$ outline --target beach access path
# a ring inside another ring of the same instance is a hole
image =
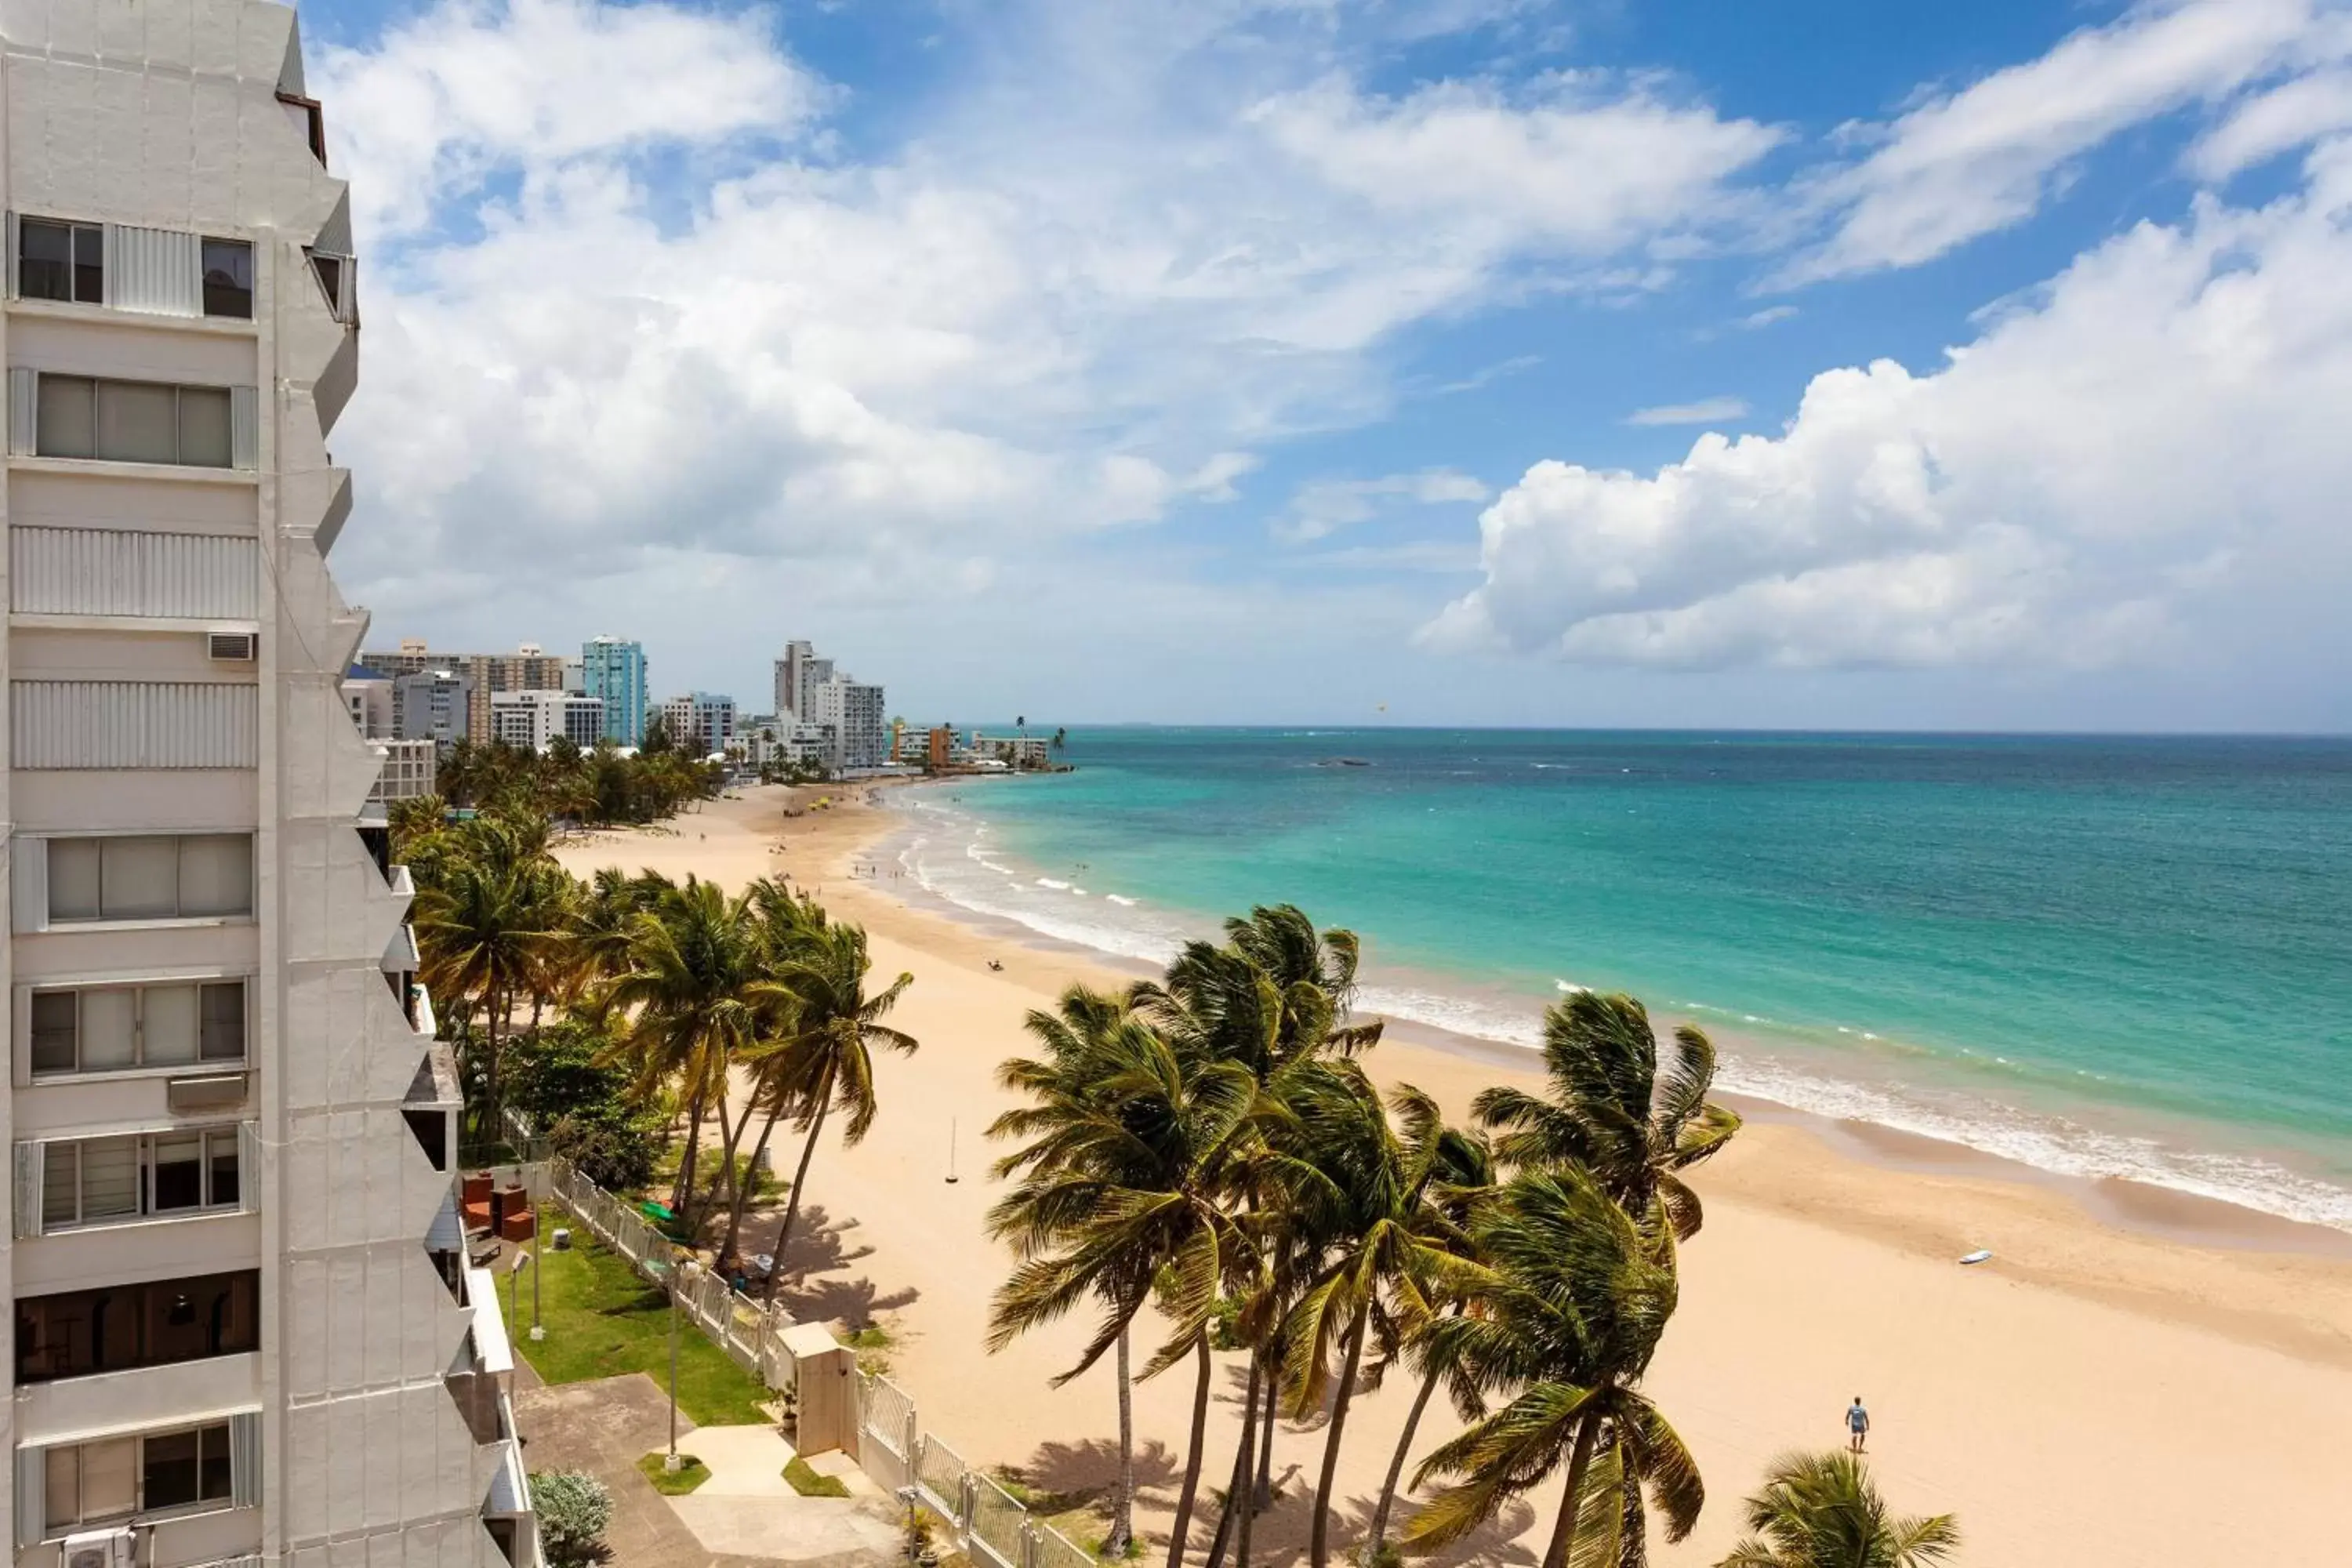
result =
[[[2076,1193],[1958,1150],[1914,1150],[1869,1128],[1820,1127],[1759,1114],[1724,1156],[1696,1173],[1707,1223],[1682,1252],[1682,1304],[1645,1387],[1697,1454],[1710,1499],[1692,1540],[1653,1551],[1660,1565],[1714,1563],[1739,1533],[1739,1500],[1780,1452],[1843,1445],[1843,1411],[1857,1394],[1870,1405],[1873,1469],[1898,1512],[1956,1511],[1968,1539],[1960,1562],[2011,1568],[2244,1563],[2298,1568],[2342,1562],[2343,1462],[2352,1434],[2352,1241],[2142,1189]],[[924,1043],[917,1058],[877,1058],[878,1121],[856,1150],[829,1136],[812,1170],[794,1308],[804,1319],[890,1325],[892,1377],[919,1401],[924,1423],[976,1464],[1011,1466],[1050,1492],[1107,1484],[1117,1425],[1109,1362],[1057,1390],[1089,1327],[1076,1320],[988,1355],[982,1343],[989,1298],[1008,1263],[982,1224],[996,1192],[981,1129],[1009,1101],[992,1081],[996,1063],[1028,1047],[1020,1020],[1075,981],[1117,986],[1129,976],[1105,961],[900,904],[894,882],[849,876],[896,820],[835,787],[831,808],[785,818],[780,789],[708,805],[658,832],[593,835],[558,847],[559,859],[581,876],[603,865],[696,874],[730,887],[784,869],[870,933],[878,981],[908,969],[918,978],[891,1020]],[[1457,1117],[1487,1083],[1537,1084],[1534,1060],[1391,1037],[1366,1060],[1377,1079],[1419,1084]],[[1351,1541],[1370,1511],[1414,1388],[1402,1371],[1352,1410],[1339,1478],[1340,1541]],[[1165,1531],[1189,1409],[1190,1376],[1180,1370],[1137,1388],[1141,1527]],[[1276,1452],[1286,1495],[1255,1532],[1264,1563],[1303,1557],[1320,1419],[1283,1423]],[[1536,1563],[1558,1494],[1549,1486],[1442,1562]],[[1240,1358],[1220,1357],[1202,1491],[1223,1486],[1239,1426]],[[1415,1456],[1457,1428],[1441,1398],[1426,1420]],[[1979,1246],[1997,1256],[1975,1269],[1954,1261]],[[1156,1347],[1139,1322],[1137,1364]]]

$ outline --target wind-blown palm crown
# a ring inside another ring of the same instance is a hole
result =
[[[1740,1541],[1717,1568],[1927,1568],[1957,1552],[1960,1535],[1953,1516],[1900,1517],[1892,1514],[1860,1458],[1849,1452],[1783,1455],[1771,1463],[1763,1488],[1746,1500],[1746,1523],[1753,1534]]]
[[[1504,1502],[1566,1467],[1565,1488],[1542,1568],[1611,1568],[1639,1558],[1644,1524],[1643,1492],[1663,1515],[1668,1541],[1683,1540],[1696,1523],[1705,1495],[1696,1465],[1677,1434],[1637,1386],[1676,1302],[1673,1264],[1590,1174],[1571,1165],[1555,1172],[1522,1173],[1480,1208],[1472,1224],[1482,1263],[1473,1272],[1476,1310],[1438,1320],[1428,1329],[1432,1353],[1460,1363],[1473,1382],[1506,1402],[1427,1457],[1415,1479],[1449,1475],[1459,1479],[1413,1516],[1403,1533],[1408,1547],[1433,1548],[1458,1540],[1490,1519]]]
[[[1584,1167],[1613,1199],[1656,1237],[1686,1240],[1699,1230],[1703,1213],[1697,1196],[1678,1174],[1719,1152],[1741,1125],[1738,1115],[1707,1100],[1715,1072],[1715,1048],[1702,1031],[1685,1025],[1675,1030],[1675,1048],[1664,1068],[1643,1005],[1631,996],[1584,992],[1558,1003],[1546,1012],[1543,1052],[1550,1089],[1549,1099],[1502,1086],[1485,1090],[1473,1104],[1475,1116],[1496,1132],[1495,1153],[1508,1165],[1538,1171],[1571,1163]]]
[[[1349,1022],[1358,960],[1358,939],[1344,929],[1318,932],[1304,912],[1286,905],[1255,910],[1250,917],[1227,921],[1228,943],[1221,947],[1200,940],[1187,943],[1171,963],[1163,983],[1139,983],[1131,993],[1133,1003],[1186,1052],[1240,1062],[1263,1083],[1271,1083],[1287,1067],[1322,1053],[1354,1054],[1377,1042],[1382,1026]]]

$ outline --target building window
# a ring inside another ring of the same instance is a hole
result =
[[[19,223],[18,293],[24,298],[97,304],[104,303],[103,266],[103,232],[100,226],[26,218]]]
[[[231,1126],[205,1130],[45,1142],[41,1147],[42,1232],[236,1208],[241,1201],[238,1128]]]
[[[226,387],[185,386],[43,374],[38,378],[35,447],[37,456],[226,468],[232,466],[231,395]]]
[[[209,238],[202,240],[202,282],[204,310],[206,316],[250,320],[253,315],[254,264],[252,247],[248,242]]]
[[[242,980],[36,992],[30,999],[31,1073],[37,1076],[242,1062],[246,1054],[246,985]]]
[[[48,1534],[143,1514],[208,1505],[229,1506],[234,1500],[231,1423],[224,1421],[190,1428],[48,1447],[45,1451],[44,1527]]]
[[[16,1301],[16,1382],[21,1384],[253,1352],[257,1348],[258,1271],[250,1270],[26,1298]]]
[[[252,839],[248,835],[189,835],[172,837],[121,837],[48,839],[47,846],[49,918],[52,922],[244,916],[252,913]]]

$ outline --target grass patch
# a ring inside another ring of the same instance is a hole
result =
[[[1038,1522],[1051,1527],[1065,1537],[1101,1558],[1110,1528],[1111,1489],[1100,1488],[1052,1491],[1030,1483],[1022,1468],[1003,1466],[994,1471],[991,1478],[1017,1501],[1023,1504]],[[1141,1536],[1131,1537],[1126,1555],[1130,1560],[1142,1556]]]
[[[856,1360],[859,1370],[869,1376],[887,1375],[893,1366],[889,1352],[894,1341],[892,1334],[878,1323],[870,1323],[849,1333],[841,1342],[856,1352]]]
[[[711,1478],[709,1469],[697,1457],[680,1453],[680,1468],[674,1472],[665,1469],[666,1451],[647,1454],[639,1459],[637,1467],[657,1491],[666,1496],[677,1496],[690,1493]]]
[[[669,1363],[667,1296],[637,1275],[625,1259],[599,1246],[567,1215],[551,1208],[542,1218],[542,1235],[558,1224],[571,1225],[574,1244],[571,1251],[548,1250],[541,1262],[510,1280],[501,1278],[499,1293],[514,1346],[549,1384],[561,1384],[642,1371],[667,1387]],[[682,1315],[678,1324],[678,1405],[696,1425],[766,1425],[769,1418],[761,1405],[768,1394]],[[540,1272],[541,1317],[547,1337],[535,1342],[530,1339],[533,1270]],[[514,1286],[511,1304],[505,1286]]]
[[[803,1458],[796,1456],[783,1468],[782,1476],[796,1493],[804,1497],[846,1498],[851,1495],[846,1484],[837,1477],[820,1474],[809,1466]]]

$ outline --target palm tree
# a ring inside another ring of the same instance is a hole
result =
[[[1402,1325],[1398,1354],[1422,1373],[1422,1380],[1404,1423],[1370,1521],[1361,1561],[1369,1568],[1380,1563],[1387,1544],[1389,1520],[1420,1423],[1440,1382],[1452,1379],[1456,1410],[1466,1423],[1485,1413],[1468,1369],[1441,1353],[1429,1331],[1435,1320]],[[1433,1242],[1467,1259],[1475,1251],[1468,1229],[1476,1205],[1492,1193],[1496,1178],[1491,1151],[1482,1132],[1448,1127],[1439,1133],[1433,1177],[1423,1198],[1432,1214],[1421,1223]],[[1463,1275],[1439,1280],[1432,1297],[1444,1299],[1446,1311],[1460,1312],[1471,1300]]]
[[[729,1068],[737,1051],[757,1036],[761,1019],[751,986],[762,978],[741,900],[730,900],[718,886],[689,876],[684,884],[664,889],[630,921],[626,968],[609,982],[599,998],[603,1008],[634,1015],[625,1031],[603,1057],[604,1062],[625,1061],[635,1068],[641,1094],[676,1078],[688,1108],[689,1126],[671,1207],[691,1226],[702,1121],[715,1102],[730,1170],[734,1140],[728,1122]]]
[[[800,1108],[807,1136],[790,1191],[764,1293],[772,1301],[793,1227],[804,1194],[807,1175],[828,1110],[838,1105],[849,1118],[844,1128],[845,1145],[860,1142],[877,1112],[871,1051],[876,1046],[912,1055],[919,1041],[881,1023],[914,978],[905,972],[883,991],[868,995],[865,981],[871,965],[864,931],[855,925],[833,924],[810,929],[799,954],[775,969],[772,981],[789,990],[796,1003],[797,1023],[785,1059],[778,1063],[775,1092]]]
[[[1547,1099],[1502,1086],[1484,1091],[1474,1103],[1474,1114],[1496,1132],[1496,1154],[1508,1165],[1534,1171],[1579,1164],[1664,1248],[1697,1233],[1703,1217],[1699,1200],[1679,1173],[1717,1153],[1741,1126],[1738,1115],[1706,1100],[1715,1071],[1715,1048],[1703,1032],[1687,1025],[1675,1029],[1674,1059],[1661,1070],[1658,1047],[1643,1005],[1632,996],[1583,992],[1568,997],[1546,1011],[1543,1052],[1551,1095]]]
[[[1433,1100],[1418,1089],[1401,1085],[1391,1095],[1397,1125],[1362,1069],[1350,1060],[1327,1061],[1300,1080],[1293,1102],[1297,1135],[1280,1139],[1269,1160],[1286,1159],[1287,1209],[1323,1265],[1306,1279],[1284,1323],[1285,1374],[1295,1415],[1305,1416],[1331,1400],[1308,1548],[1312,1568],[1326,1568],[1329,1559],[1328,1527],[1339,1457],[1367,1344],[1384,1303],[1399,1321],[1416,1326],[1434,1316],[1429,1292],[1450,1259],[1431,1239],[1425,1197],[1439,1167],[1443,1122]],[[1339,1362],[1336,1392],[1329,1385],[1334,1353]]]
[[[762,971],[770,977],[751,987],[762,1037],[741,1053],[740,1061],[752,1079],[745,1122],[755,1112],[765,1112],[761,1133],[746,1166],[746,1179],[736,1184],[720,1258],[734,1253],[752,1186],[751,1176],[761,1168],[777,1121],[801,1112],[798,1053],[803,1050],[802,996],[787,980],[777,978],[811,955],[827,918],[814,900],[793,894],[778,878],[753,883],[745,895]]]
[[[1738,1542],[1717,1568],[1927,1568],[1956,1552],[1961,1540],[1954,1516],[1893,1517],[1859,1457],[1842,1451],[1783,1454],[1769,1466],[1763,1488],[1746,1501],[1746,1521],[1751,1535]]]
[[[517,991],[530,987],[541,972],[541,954],[560,938],[536,868],[530,862],[496,852],[484,856],[457,854],[437,866],[438,879],[418,893],[413,924],[420,945],[425,982],[437,993],[459,1000],[467,1015],[477,1003],[485,1010],[487,1040],[484,1064],[488,1125],[495,1136],[500,1105],[501,1032]]]
[[[1480,1388],[1509,1398],[1424,1459],[1415,1481],[1444,1474],[1458,1479],[1412,1518],[1403,1533],[1407,1548],[1433,1548],[1459,1539],[1490,1519],[1505,1501],[1566,1467],[1563,1494],[1541,1568],[1599,1568],[1639,1561],[1645,1530],[1643,1491],[1664,1515],[1666,1540],[1680,1542],[1696,1523],[1705,1495],[1696,1467],[1682,1440],[1638,1386],[1676,1300],[1673,1262],[1590,1173],[1569,1165],[1556,1172],[1522,1173],[1479,1209],[1472,1237],[1483,1259],[1467,1276],[1477,1303],[1471,1312],[1439,1320],[1429,1330],[1435,1354],[1460,1361]]]
[[[1150,1167],[1130,1158],[1143,1152],[1136,1145],[1087,1137],[1103,1108],[1102,1085],[1114,1058],[1107,1055],[1106,1038],[1128,1024],[1131,1016],[1125,1000],[1075,984],[1064,992],[1054,1013],[1032,1010],[1024,1025],[1045,1049],[1042,1058],[1007,1059],[997,1070],[1001,1086],[1027,1094],[1034,1103],[1004,1112],[988,1127],[990,1138],[1026,1137],[1031,1142],[997,1162],[992,1171],[1001,1179],[1050,1167],[1062,1177],[1087,1176],[1118,1187],[1150,1178]],[[1116,1342],[1119,1468],[1108,1530],[1101,1555],[1123,1558],[1133,1537],[1134,1472],[1131,1333],[1123,1326]],[[1001,1237],[1039,1233],[1040,1218],[1033,1205],[1059,1192],[1059,1186],[1034,1182],[1014,1188],[991,1216],[992,1232]],[[1116,1303],[1119,1292],[1106,1288],[1106,1303]],[[1073,1162],[1092,1161],[1091,1168],[1081,1172]]]
[[[1197,1493],[1213,1371],[1208,1329],[1223,1286],[1249,1263],[1255,1249],[1226,1202],[1235,1163],[1254,1146],[1256,1123],[1268,1111],[1253,1074],[1236,1062],[1181,1058],[1171,1040],[1139,1016],[1129,1015],[1102,1032],[1088,1052],[1099,1077],[1098,1093],[1073,1106],[1045,1138],[1024,1181],[992,1209],[990,1226],[1013,1242],[1020,1261],[992,1303],[989,1346],[994,1352],[1028,1329],[1056,1320],[1087,1299],[1102,1302],[1102,1321],[1076,1365],[1055,1380],[1064,1384],[1096,1364],[1155,1295],[1172,1321],[1170,1335],[1144,1369],[1147,1378],[1191,1355],[1196,1367],[1192,1420],[1169,1550],[1168,1568],[1181,1568]]]

